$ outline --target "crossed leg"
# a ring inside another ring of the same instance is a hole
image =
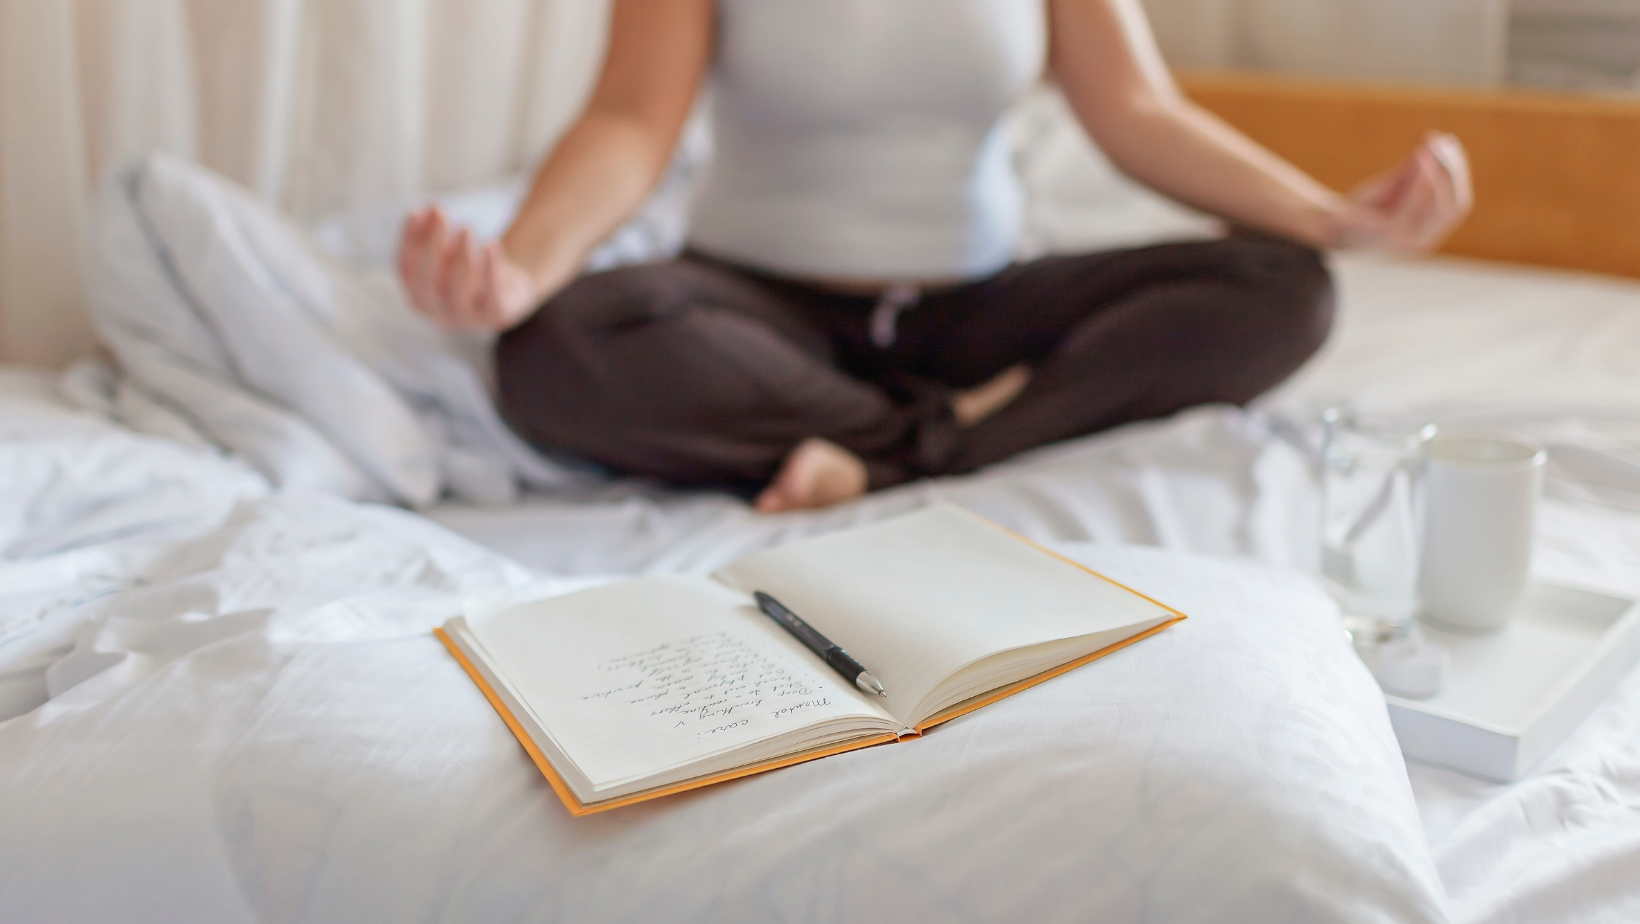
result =
[[[708,262],[686,260],[595,274],[576,282],[498,343],[496,358],[503,413],[521,436],[544,448],[571,452],[617,471],[678,484],[760,486],[757,507],[769,511],[823,506],[911,478],[969,471],[1039,445],[1214,401],[1245,403],[1285,378],[1323,342],[1331,321],[1331,283],[1317,254],[1298,245],[1262,238],[1232,239],[1036,261],[930,298],[909,316],[904,335],[891,352],[876,351],[865,335],[859,299],[816,292]],[[875,368],[947,384],[934,401],[911,401],[860,370]],[[919,445],[921,432],[944,432],[936,452]]]

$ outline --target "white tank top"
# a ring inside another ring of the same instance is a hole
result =
[[[715,158],[694,204],[690,244],[720,258],[789,276],[842,279],[909,280],[972,278],[994,272],[1010,262],[1022,222],[1023,192],[1013,168],[1001,115],[1042,74],[1047,28],[1042,0],[718,0],[719,26],[711,103]]]

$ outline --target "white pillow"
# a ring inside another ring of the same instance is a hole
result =
[[[126,377],[193,430],[243,457],[281,488],[319,491],[356,499],[429,505],[447,493],[485,504],[515,500],[520,485],[559,486],[583,479],[580,470],[541,456],[504,426],[486,389],[482,345],[438,328],[409,307],[390,272],[341,265],[316,249],[309,236],[233,183],[195,164],[158,153],[126,163],[110,174],[99,195],[89,273],[94,320]],[[153,427],[156,414],[122,415],[129,424]]]
[[[588,818],[571,819],[487,702],[426,630],[460,607],[458,593],[504,576],[496,558],[406,514],[274,498],[246,509],[231,531],[201,542],[149,586],[107,603],[108,621],[81,646],[92,667],[121,662],[0,733],[0,920],[356,919],[364,908],[394,919],[635,921],[880,920],[1428,922],[1444,920],[1443,899],[1380,694],[1342,639],[1332,603],[1306,579],[1286,571],[1155,551],[1082,546],[1071,554],[1191,614],[1183,625],[909,742],[834,757]]]
[[[123,164],[107,176],[96,204],[89,278],[93,315],[104,343],[115,353],[124,372],[227,449],[239,453],[277,485],[296,490],[315,490],[359,499],[425,502],[438,494],[439,479],[433,442],[409,406],[384,381],[336,345],[326,330],[336,315],[334,279],[318,265],[298,232],[235,185],[194,164],[158,153]]]

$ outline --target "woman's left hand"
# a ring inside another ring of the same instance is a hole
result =
[[[1335,215],[1332,236],[1335,246],[1417,251],[1433,249],[1468,215],[1473,203],[1468,160],[1463,146],[1454,135],[1431,132],[1414,152],[1392,171],[1364,182],[1351,194],[1344,209]]]

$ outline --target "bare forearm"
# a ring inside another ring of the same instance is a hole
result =
[[[576,271],[590,250],[636,210],[664,170],[668,153],[643,123],[620,114],[588,112],[566,134],[537,171],[527,197],[501,242],[508,256],[547,288]]]
[[[715,11],[711,0],[617,0],[613,8],[610,44],[601,76],[587,108],[538,170],[530,192],[502,243],[507,257],[534,277],[544,294],[574,275],[589,251],[635,210],[663,172],[709,61]]]
[[[1167,71],[1137,0],[1050,0],[1051,24],[1050,57],[1052,70],[1080,122],[1120,169],[1142,183],[1186,203],[1233,221],[1322,246],[1335,244],[1335,216],[1347,203],[1339,196],[1185,98]]]
[[[1338,244],[1337,217],[1346,207],[1345,199],[1184,98],[1174,97],[1136,108],[1098,140],[1117,167],[1140,182],[1189,205],[1241,224],[1324,247]]]
[[[615,0],[604,67],[586,109],[541,166],[518,214],[500,242],[478,243],[470,229],[453,226],[437,207],[418,210],[407,218],[400,245],[399,274],[414,307],[444,327],[500,331],[521,323],[549,297],[575,277],[589,251],[638,207],[663,170],[709,63],[714,25],[714,0]]]

